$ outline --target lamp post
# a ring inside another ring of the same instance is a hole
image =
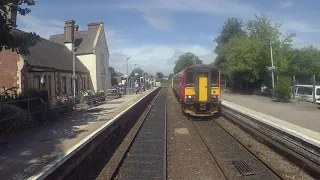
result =
[[[44,87],[45,81],[44,77],[42,75],[40,82],[42,85],[42,89]]]
[[[274,90],[275,86],[274,77],[274,72],[275,68],[273,60],[273,52],[272,43],[270,39],[266,39],[269,41],[270,50],[271,62],[271,67],[268,67],[269,70],[271,70],[272,82],[272,98],[274,98]]]
[[[75,53],[78,47],[74,47],[74,45],[72,45],[72,49],[73,61],[73,72],[72,76],[73,86],[73,107],[77,106],[76,105],[76,86],[75,81],[77,78],[75,72]]]
[[[128,67],[128,61],[130,58],[129,56],[127,59],[126,57],[127,69],[127,96],[129,93],[129,80]]]

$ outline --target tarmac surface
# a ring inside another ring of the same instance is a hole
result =
[[[320,110],[318,105],[306,102],[296,102],[284,103],[272,101],[270,98],[262,97],[254,95],[245,95],[224,93],[222,95],[222,100],[224,99],[228,101],[236,104],[259,112],[288,122],[320,133]]]

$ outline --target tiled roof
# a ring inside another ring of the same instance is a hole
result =
[[[29,64],[33,66],[46,68],[50,68],[58,70],[63,70],[72,71],[73,69],[73,57],[71,52],[66,46],[56,43],[55,43],[43,38],[40,38],[40,41],[34,46],[29,48],[30,55],[27,56],[23,55],[22,56],[28,63]],[[80,61],[76,56],[75,61],[75,67],[76,71],[88,73],[89,72],[87,68],[80,62]],[[23,31],[15,29],[14,31],[18,32],[19,33],[23,33]]]
[[[97,33],[97,29],[93,29],[95,30],[77,31],[74,32],[75,40],[75,47],[79,47],[76,52],[77,55],[93,53],[93,47],[94,43]],[[59,35],[54,35],[50,36],[49,40],[60,44],[64,45],[65,41],[65,34],[57,34]]]

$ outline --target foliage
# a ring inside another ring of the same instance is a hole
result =
[[[164,76],[162,72],[157,72],[156,74],[159,79],[162,79]]]
[[[3,86],[3,92],[1,92],[0,97],[0,102],[13,100],[18,97],[17,88],[18,87],[13,87],[6,89]]]
[[[175,60],[175,65],[173,70],[175,75],[176,74],[178,73],[187,67],[191,66],[192,64],[193,66],[193,58],[195,58],[196,64],[201,64],[203,63],[202,60],[200,60],[197,56],[190,52],[189,52],[187,53],[186,53],[182,55],[181,54],[176,62]]]
[[[14,51],[24,55],[29,55],[29,47],[35,46],[38,40],[39,42],[40,38],[40,37],[34,33],[32,32],[28,33],[17,30],[13,31],[11,26],[9,25],[11,21],[7,18],[6,14],[8,14],[9,9],[9,5],[13,4],[17,4],[17,6],[11,6],[13,7],[13,11],[17,10],[18,14],[22,15],[23,16],[31,12],[30,8],[24,6],[31,6],[35,5],[35,0],[1,0],[0,3],[0,52],[3,48]]]
[[[111,84],[112,86],[117,85],[118,85],[118,81],[116,77],[117,77],[117,74],[113,67],[109,67],[109,69],[111,76]]]
[[[238,36],[240,36],[241,37],[246,35],[245,31],[242,28],[242,21],[238,19],[234,18],[229,18],[225,23],[220,33],[220,34],[215,40],[217,44],[216,49],[215,47],[214,51],[217,55],[213,64],[215,66],[221,69],[222,73],[224,73],[224,71],[226,64],[225,49],[225,45],[229,42],[231,38]]]
[[[290,82],[290,78],[283,77],[279,77],[278,80],[277,85],[276,83],[275,90],[276,96],[278,101],[283,102],[289,102],[290,100],[291,91],[290,84],[291,84]]]
[[[64,95],[60,95],[56,96],[55,102],[54,103],[54,107],[57,107],[67,105],[72,105],[73,103],[73,97],[72,95],[62,94]]]
[[[215,60],[214,64],[220,68],[223,72],[223,74],[227,79],[231,80],[231,84],[241,90],[248,89],[252,89],[259,87],[262,83],[267,84],[271,84],[270,71],[266,68],[271,65],[271,59],[270,54],[271,46],[272,44],[274,65],[276,67],[275,76],[289,75],[292,73],[292,69],[299,58],[292,47],[292,39],[295,34],[283,35],[280,31],[281,24],[277,23],[273,23],[263,14],[259,15],[255,15],[255,19],[248,21],[247,26],[241,29],[242,25],[241,21],[234,18],[228,20],[225,24],[221,33],[216,40],[218,44],[215,50],[218,56]]]
[[[132,71],[130,74],[130,77],[137,77],[142,77],[144,72],[141,68],[138,67],[133,70]],[[138,75],[136,76],[135,75],[135,73],[138,73]]]
[[[28,116],[28,111],[20,108],[16,106],[9,104],[1,104],[0,107],[0,118],[1,116],[0,123],[0,134],[5,133],[13,132],[21,129],[33,126],[36,122],[32,116]]]
[[[34,88],[27,88],[23,90],[21,96],[23,96],[25,98],[38,98],[40,94],[40,91],[38,89]]]

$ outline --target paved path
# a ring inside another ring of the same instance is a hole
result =
[[[151,89],[141,94],[127,95],[119,99],[115,99],[107,102],[107,103],[88,109],[85,111],[78,111],[73,114],[74,115],[63,120],[43,127],[37,127],[21,133],[16,133],[12,135],[4,137],[0,137],[0,169],[1,179],[26,179],[37,172],[64,153],[84,138],[100,127],[105,123],[124,110],[139,99],[144,95],[151,91]]]
[[[320,133],[320,110],[317,105],[309,103],[301,102],[282,103],[273,101],[269,98],[253,95],[249,95],[227,94],[225,93],[221,95],[223,99],[248,108],[277,118],[294,124]]]

